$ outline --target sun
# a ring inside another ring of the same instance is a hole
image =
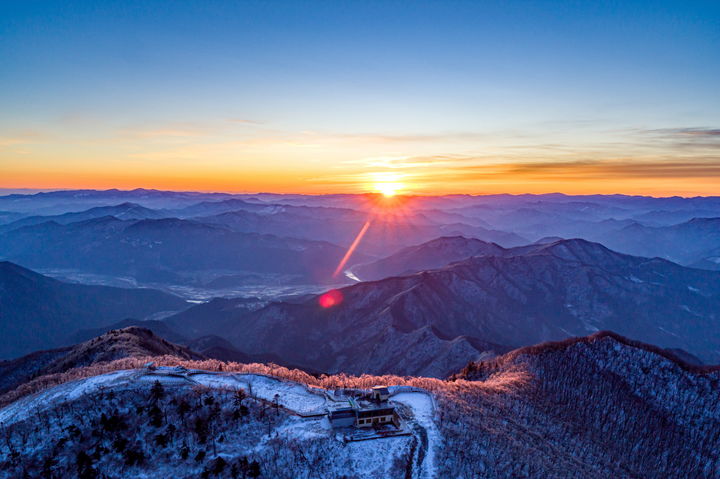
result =
[[[403,184],[398,182],[379,182],[374,185],[375,190],[381,194],[386,197],[392,197],[396,195],[399,191],[403,189]]]

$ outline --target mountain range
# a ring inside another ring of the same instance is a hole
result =
[[[142,318],[161,311],[176,312],[187,308],[189,304],[180,298],[161,291],[149,289],[130,289],[65,283],[34,272],[9,262],[0,262],[0,336],[3,340],[0,344],[0,357],[9,358],[41,349],[47,349],[71,344],[72,335],[82,329],[102,327],[128,317]]]
[[[110,215],[61,225],[52,221],[11,230],[0,235],[0,250],[5,258],[34,268],[67,269],[116,276],[128,276],[147,283],[193,284],[208,281],[224,274],[251,273],[286,275],[305,281],[320,281],[329,277],[344,253],[343,249],[330,243],[232,231],[224,227],[174,218],[134,220],[120,220]]]
[[[562,241],[519,248],[504,256],[477,256],[431,271],[359,284],[341,289],[342,303],[330,308],[320,307],[318,296],[296,303],[272,303],[260,310],[217,318],[216,326],[239,349],[251,354],[261,352],[276,354],[285,361],[327,372],[420,374],[442,377],[475,357],[537,343],[609,329],[659,346],[685,350],[708,362],[720,361],[720,328],[717,315],[720,310],[720,273],[683,267],[665,260],[635,257],[614,252],[601,245],[581,240]]]

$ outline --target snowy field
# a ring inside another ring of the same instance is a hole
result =
[[[241,388],[247,391],[251,396],[268,401],[273,401],[277,393],[278,403],[285,408],[302,416],[325,414],[325,398],[320,394],[311,392],[303,385],[270,377],[253,374],[228,374],[199,373],[188,375],[192,380],[202,385],[215,388]]]

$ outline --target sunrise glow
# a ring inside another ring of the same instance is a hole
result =
[[[375,185],[375,190],[381,194],[386,197],[392,197],[396,195],[402,189],[403,185],[399,183],[379,183]]]

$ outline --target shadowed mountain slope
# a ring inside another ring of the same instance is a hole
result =
[[[467,238],[460,236],[453,237],[442,237],[419,245],[405,248],[390,256],[371,263],[354,266],[351,273],[362,281],[371,281],[393,276],[407,275],[422,271],[440,268],[454,262],[466,259],[473,256],[486,255],[501,255],[505,250],[496,244],[472,238]]]
[[[241,351],[277,354],[288,362],[327,371],[416,374],[442,376],[488,350],[499,352],[522,346],[610,329],[667,348],[680,348],[698,356],[703,362],[717,362],[720,358],[720,273],[686,268],[663,260],[635,257],[616,253],[600,245],[582,240],[565,240],[554,243],[515,249],[513,257],[486,256],[474,257],[445,268],[409,276],[359,284],[340,290],[344,298],[341,304],[324,310],[315,297],[300,304],[274,303],[254,313],[239,315],[222,323],[228,337]]]
[[[602,332],[591,336],[519,349],[492,360],[471,364],[456,376],[458,390],[443,402],[443,433],[447,441],[441,473],[446,477],[466,477],[641,478],[676,477],[713,478],[720,472],[716,451],[720,440],[718,429],[720,422],[720,367],[695,367],[656,347],[628,339],[614,333]]]
[[[0,344],[0,357],[11,357],[37,350],[61,346],[68,343],[73,334],[80,330],[110,324],[127,317],[141,318],[162,311],[179,311],[187,308],[188,303],[178,297],[153,289],[129,289],[100,286],[91,286],[66,283],[50,278],[9,262],[0,262],[0,336],[3,340]]]

